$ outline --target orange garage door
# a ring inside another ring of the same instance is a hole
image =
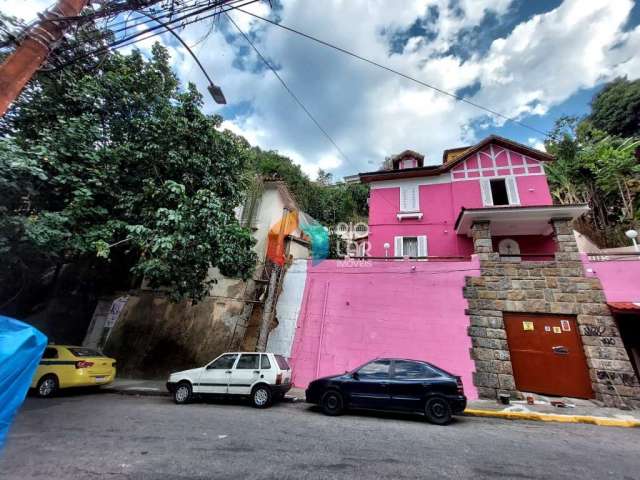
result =
[[[521,391],[558,396],[564,396],[580,398],[593,398],[593,393],[581,341],[577,327],[575,316],[524,314],[511,314],[505,313],[504,318],[511,358],[517,389]]]

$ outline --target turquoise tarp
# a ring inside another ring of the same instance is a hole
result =
[[[8,317],[0,316],[0,451],[3,446],[11,423],[15,414],[25,398],[35,372],[47,343],[47,337],[36,329],[22,322]]]

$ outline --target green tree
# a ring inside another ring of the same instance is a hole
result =
[[[630,81],[625,78],[618,78],[605,86],[593,99],[591,105],[592,111],[588,118],[595,127],[610,134],[622,137],[640,136],[640,79]]]
[[[210,266],[219,267],[223,274],[248,278],[256,261],[250,232],[240,227],[232,210],[240,203],[245,186],[242,175],[248,159],[246,149],[235,139],[218,131],[221,118],[202,114],[202,97],[191,83],[183,90],[170,67],[168,51],[156,43],[148,61],[137,51],[125,56],[114,52],[103,56],[97,64],[93,58],[57,73],[39,75],[0,123],[0,261],[3,265],[0,282],[15,280],[32,264],[88,263],[96,276],[114,262],[123,263],[138,280],[144,277],[152,287],[164,287],[173,300],[201,298],[208,290],[207,272]]]
[[[555,155],[557,159],[545,166],[552,195],[558,203],[588,203],[592,210],[583,225],[586,234],[603,246],[609,247],[624,244],[623,231],[630,227],[636,227],[639,222],[640,182],[640,167],[634,154],[640,144],[632,139],[624,139],[612,136],[595,128],[590,121],[580,121],[575,117],[563,117],[557,121],[555,127],[546,144],[547,151]]]

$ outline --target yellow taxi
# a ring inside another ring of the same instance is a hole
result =
[[[99,386],[109,384],[114,380],[116,373],[116,360],[105,356],[96,350],[83,347],[60,345],[48,345],[44,352],[31,384],[31,388],[35,389],[37,395],[41,397],[50,397],[59,389],[74,387]]]

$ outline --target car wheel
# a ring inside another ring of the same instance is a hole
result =
[[[449,403],[444,399],[440,397],[434,397],[427,400],[425,407],[425,416],[429,422],[438,425],[445,425],[451,422],[452,414]]]
[[[334,416],[340,415],[344,409],[344,404],[342,396],[339,392],[332,390],[328,391],[322,396],[320,404],[322,412],[327,415]]]
[[[173,395],[175,404],[185,404],[189,402],[192,398],[192,389],[191,385],[187,382],[182,382],[177,385]]]
[[[270,389],[265,385],[260,385],[255,387],[252,393],[251,397],[253,406],[257,408],[266,408],[271,404],[272,400],[272,393]]]
[[[57,377],[53,375],[46,375],[40,379],[38,383],[36,388],[36,392],[39,397],[46,398],[53,396],[58,389],[59,385]]]

